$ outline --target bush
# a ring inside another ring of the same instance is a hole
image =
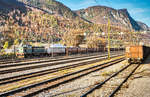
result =
[[[14,58],[12,59],[16,58],[16,55],[14,53],[1,53],[0,55],[0,59],[5,59]]]

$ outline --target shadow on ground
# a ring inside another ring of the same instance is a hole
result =
[[[138,72],[134,73],[134,78],[133,79],[141,78],[145,78],[149,77],[150,79],[150,54],[143,62],[141,65],[143,66],[140,66]]]

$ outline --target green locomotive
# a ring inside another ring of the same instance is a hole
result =
[[[45,47],[41,47],[28,45],[26,45],[16,48],[16,56],[19,58],[25,58],[31,56],[36,56],[39,55],[37,56],[41,55],[39,56],[46,54]]]

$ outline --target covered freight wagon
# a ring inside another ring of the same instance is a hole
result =
[[[141,63],[143,59],[147,57],[149,55],[150,49],[149,47],[140,45],[135,45],[133,46],[128,46],[126,47],[126,51],[125,55],[129,63]]]

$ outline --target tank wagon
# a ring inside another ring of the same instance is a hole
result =
[[[125,55],[128,62],[129,63],[141,63],[150,53],[150,47],[141,45],[134,45],[130,46],[127,46],[125,51]]]

